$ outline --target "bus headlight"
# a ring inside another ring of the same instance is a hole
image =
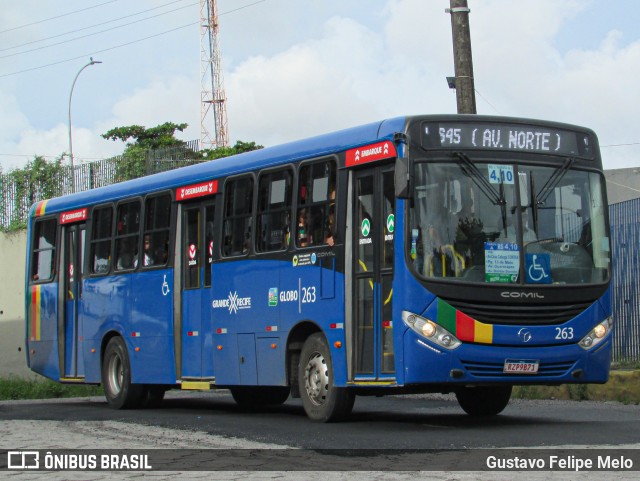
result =
[[[428,319],[413,313],[406,311],[402,311],[402,318],[405,324],[418,334],[444,348],[449,350],[453,350],[461,345],[461,343],[455,336],[438,324]]]
[[[583,349],[587,350],[591,349],[597,345],[610,333],[613,326],[613,321],[610,316],[601,323],[596,326],[584,337],[582,339],[579,344]]]

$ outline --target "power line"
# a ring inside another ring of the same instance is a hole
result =
[[[0,31],[0,35],[1,34],[13,31],[45,22],[60,18],[78,13],[99,7],[108,4],[116,2],[120,0],[111,0],[106,2],[82,9],[69,12],[56,16],[40,20],[8,29]]]
[[[104,33],[128,26],[165,15],[187,8],[193,7],[193,6],[198,4],[190,4],[185,6],[181,7],[138,20],[113,27],[96,32],[76,37],[66,40],[36,48],[2,56],[0,56],[0,59],[11,57],[24,54],[42,50],[88,37]]]
[[[127,46],[164,35],[181,29],[197,25],[201,22],[198,21],[168,30],[159,33],[121,44],[111,47],[95,51],[71,58],[14,72],[0,75],[0,78],[8,77],[37,70],[44,68],[69,62],[95,55]],[[266,2],[268,0],[260,0],[255,2],[220,14],[219,16],[228,14]],[[119,0],[111,0],[115,2]]]
[[[84,58],[120,48],[144,41],[149,39],[154,38],[185,28],[200,24],[197,22],[193,22],[188,24],[149,36],[128,42],[104,49],[95,51],[71,58],[23,70],[7,74],[0,75],[1,78],[7,77],[40,69]]]
[[[182,2],[185,0],[176,0],[171,2],[149,9],[107,21],[70,31],[47,37],[40,39],[27,42],[17,45],[0,49],[0,52],[2,52],[38,43],[57,38],[87,30],[104,25],[106,25],[114,22],[143,14],[152,11],[160,9],[173,4]],[[197,4],[191,4],[192,6]]]

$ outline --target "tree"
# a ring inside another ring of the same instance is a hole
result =
[[[170,147],[178,147],[186,144],[182,140],[175,138],[175,134],[176,130],[182,132],[188,127],[187,123],[176,124],[171,122],[164,122],[166,123],[148,129],[142,126],[135,125],[113,128],[101,136],[106,139],[117,140],[127,142],[125,152],[133,147],[138,147],[146,149],[158,149]],[[133,143],[127,141],[134,139]]]
[[[175,148],[180,149],[180,158],[192,163],[217,159],[264,148],[254,142],[237,141],[233,147],[222,147],[215,149],[207,149],[197,152],[188,149],[185,142],[175,137],[176,131],[183,131],[188,127],[186,123],[177,124],[170,122],[165,123],[149,129],[142,126],[135,125],[113,128],[101,136],[106,139],[126,142],[126,147],[121,160],[116,164],[116,182],[141,177],[155,171],[150,164],[152,160],[150,151]],[[167,157],[172,158],[172,152],[167,152]]]
[[[142,126],[134,125],[113,128],[101,136],[106,139],[126,142],[126,147],[123,153],[122,161],[117,163],[116,170],[116,181],[121,181],[141,177],[148,174],[147,161],[149,151],[154,150],[181,147],[185,146],[185,142],[175,137],[176,130],[183,131],[188,127],[187,123],[176,124],[172,122],[165,123],[148,129]],[[188,157],[195,158],[197,154],[195,152]]]
[[[206,149],[201,152],[203,160],[213,160],[255,150],[258,150],[264,148],[262,145],[258,145],[254,142],[245,142],[238,140],[233,147],[222,147],[215,149]]]

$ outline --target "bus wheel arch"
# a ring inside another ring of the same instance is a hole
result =
[[[127,349],[124,339],[116,333],[112,333],[104,338],[101,359],[101,379],[106,399],[110,407],[116,409],[121,409],[134,408],[138,406],[146,393],[143,385],[139,384],[133,384],[131,381],[132,377],[131,366]]]
[[[300,323],[295,326],[290,330],[287,341],[286,361],[287,373],[287,380],[288,384],[291,388],[291,398],[300,398],[300,393],[298,387],[298,367],[300,359],[300,354],[305,342],[312,334],[322,332],[320,327],[312,321],[307,320]]]
[[[316,332],[309,336],[305,341],[301,351],[298,366],[298,387],[306,414],[312,421],[325,422],[338,421],[344,418],[351,412],[355,399],[354,391],[348,388],[335,386],[333,364],[328,342],[322,332]]]

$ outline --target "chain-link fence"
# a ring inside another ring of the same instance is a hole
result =
[[[0,228],[7,230],[25,226],[28,218],[30,207],[38,201],[72,193],[75,183],[75,192],[84,191],[120,182],[201,162],[198,141],[189,141],[182,146],[148,151],[138,156],[118,156],[98,161],[76,165],[73,170],[73,181],[71,166],[57,166],[40,175],[36,172],[16,171],[0,175]]]

